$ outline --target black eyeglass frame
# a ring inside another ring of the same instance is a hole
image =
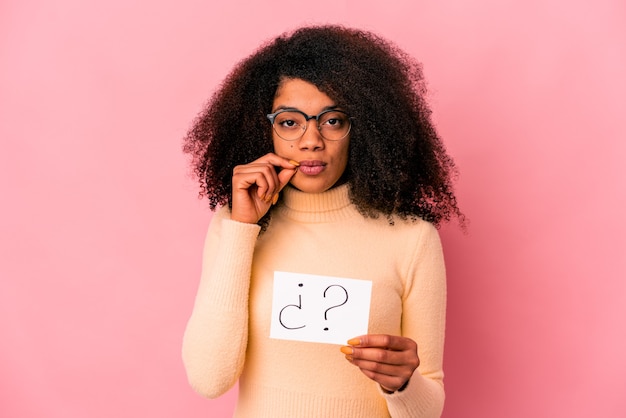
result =
[[[273,129],[280,138],[286,141],[292,142],[301,139],[304,135],[308,127],[308,122],[312,119],[316,120],[316,125],[319,132],[323,139],[330,141],[339,141],[347,137],[351,130],[353,118],[345,111],[334,109],[326,109],[316,115],[309,115],[298,109],[292,108],[288,108],[284,109],[281,109],[274,113],[266,115],[271,124]],[[285,112],[293,112],[301,114],[305,119],[306,124],[305,124],[301,134],[298,138],[292,139],[286,139],[279,134],[274,127],[275,119],[278,115]],[[337,139],[328,139],[323,135],[321,126],[319,124],[319,118],[323,115],[330,112],[338,112],[346,115],[349,124],[348,129],[342,137]]]

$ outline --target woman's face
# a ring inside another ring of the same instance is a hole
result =
[[[313,119],[308,121],[307,129],[299,140],[287,141],[279,137],[274,130],[272,130],[274,151],[277,155],[300,162],[300,167],[290,182],[295,188],[308,193],[321,193],[335,186],[346,169],[348,159],[349,135],[337,141],[324,140],[317,128],[316,121]],[[316,115],[325,110],[336,107],[336,103],[314,85],[301,79],[284,79],[277,90],[273,103],[272,114],[282,109],[296,109],[308,115]]]

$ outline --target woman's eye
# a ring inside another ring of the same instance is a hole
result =
[[[323,126],[325,126],[329,128],[339,128],[343,126],[345,122],[343,118],[329,118],[323,122]]]
[[[280,121],[280,125],[287,128],[297,126],[297,122],[293,121],[295,120],[290,120],[288,119],[286,120]]]

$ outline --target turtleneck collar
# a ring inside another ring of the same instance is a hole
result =
[[[298,190],[290,186],[286,186],[282,192],[282,202],[276,206],[275,211],[284,216],[300,222],[316,223],[337,221],[360,214],[355,206],[351,204],[348,194],[349,190],[349,184],[344,184],[319,194],[307,193]]]

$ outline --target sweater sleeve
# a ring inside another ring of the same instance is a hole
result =
[[[446,280],[445,267],[440,239],[437,230],[430,224],[425,223],[417,245],[414,258],[408,270],[403,301],[402,322],[402,335],[412,339],[417,343],[420,365],[411,378],[405,390],[391,394],[384,394],[392,418],[436,418],[441,416],[445,397],[443,382],[443,355],[445,328],[446,300]]]
[[[223,207],[214,216],[209,227],[204,245],[201,277],[192,313],[188,322],[183,339],[182,355],[189,382],[193,389],[205,397],[214,398],[220,396],[233,386],[242,372],[246,352],[248,332],[248,303],[251,267],[255,244],[260,229],[259,225],[240,223],[229,219],[229,211]]]

